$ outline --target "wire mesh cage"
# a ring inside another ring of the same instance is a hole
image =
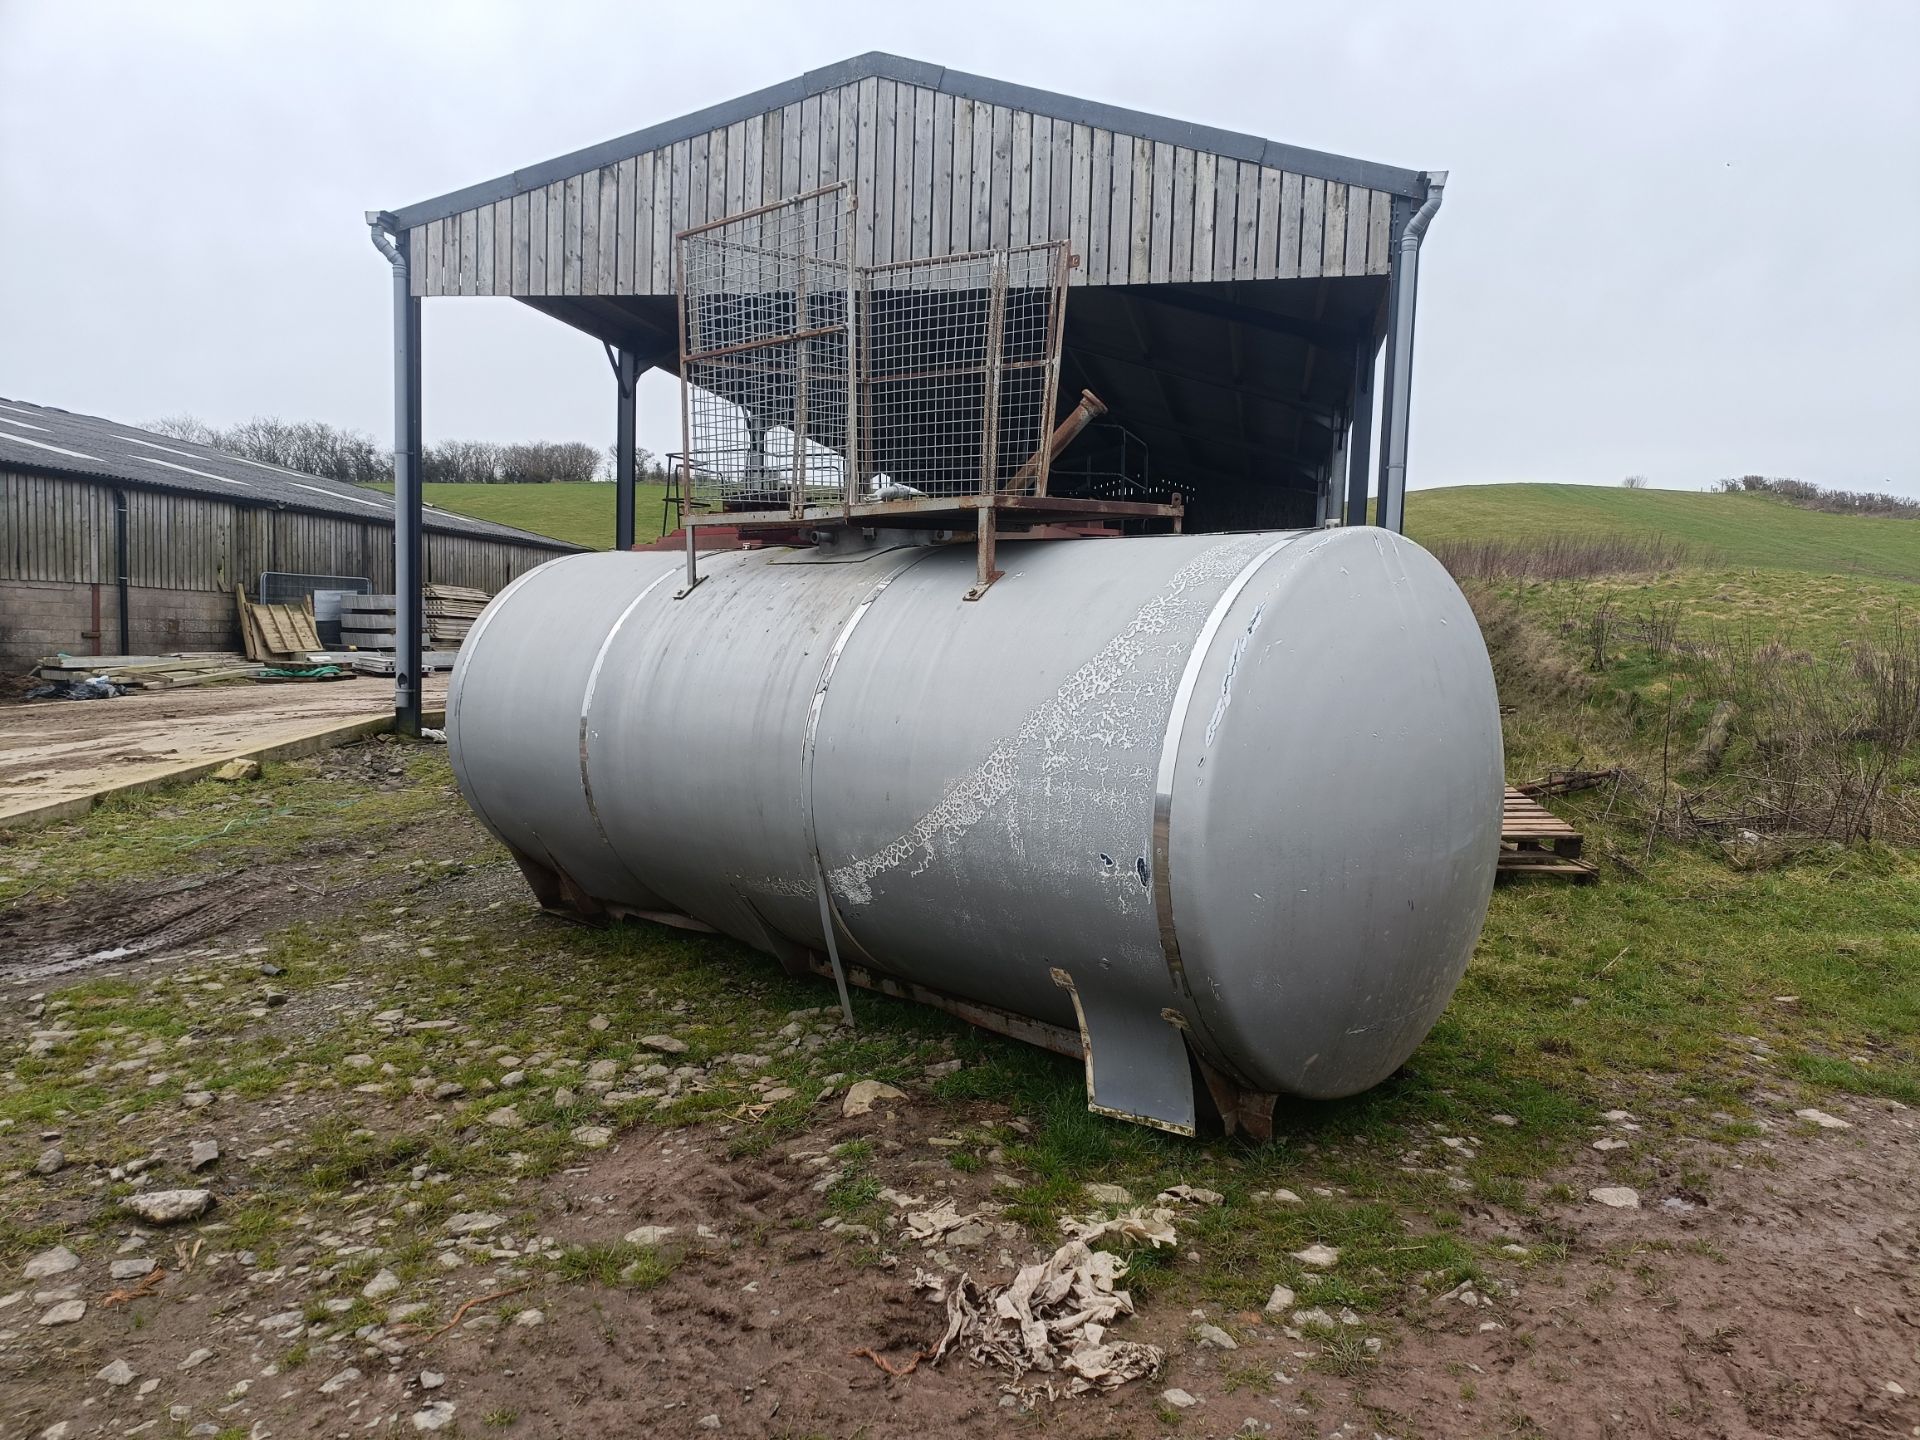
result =
[[[847,452],[853,401],[851,330],[855,287],[850,228],[852,207],[849,187],[842,183],[713,222],[679,235],[680,308],[685,498],[691,510],[780,510],[798,516],[810,506],[843,504],[851,491]]]
[[[1044,493],[1064,314],[1065,246],[1044,244],[874,266],[862,272],[859,352],[862,500]]]
[[[1053,243],[863,267],[851,264],[852,192],[843,183],[690,230],[679,236],[684,448],[681,476],[691,511],[772,512],[795,517],[855,505],[1046,493],[1065,308],[1066,245]]]

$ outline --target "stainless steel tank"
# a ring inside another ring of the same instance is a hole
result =
[[[702,583],[684,596],[680,557],[659,552],[568,556],[522,576],[493,600],[462,648],[448,697],[448,732],[458,784],[479,816],[513,850],[544,904],[709,926],[806,970],[831,951],[856,982],[930,1002],[1085,1058],[1093,1108],[1183,1132],[1195,1125],[1194,1062],[1226,1119],[1260,1129],[1276,1093],[1336,1098],[1387,1077],[1423,1039],[1456,987],[1484,920],[1499,844],[1504,761],[1494,682],[1475,618],[1440,564],[1402,536],[1360,529],[1008,543],[999,552],[1006,577],[970,603],[972,547],[922,546],[734,552],[704,558]]]

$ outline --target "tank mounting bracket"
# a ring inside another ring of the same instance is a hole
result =
[[[1190,1137],[1196,1132],[1196,1106],[1184,1032],[1158,1013],[1142,1010],[1132,995],[1104,1001],[1098,992],[1083,992],[1066,970],[1053,966],[1050,976],[1072,998],[1081,1035],[1090,1111]]]

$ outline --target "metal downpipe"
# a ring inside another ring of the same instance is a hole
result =
[[[410,294],[410,266],[404,249],[406,234],[387,213],[370,211],[366,217],[373,245],[389,260],[393,278],[395,439],[393,449],[394,487],[395,699],[396,730],[416,737],[422,728],[422,610],[419,400],[419,336],[418,303]]]
[[[117,489],[113,491],[115,506],[115,558],[117,605],[117,622],[119,653],[123,655],[131,654],[130,629],[130,579],[127,496],[124,490]]]
[[[1405,484],[1419,255],[1422,238],[1441,205],[1447,171],[1429,173],[1427,197],[1411,218],[1399,241],[1395,279],[1382,479],[1377,524],[1396,533],[1404,533]]]

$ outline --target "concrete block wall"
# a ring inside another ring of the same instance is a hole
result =
[[[75,655],[118,652],[118,590],[111,584],[0,580],[0,667],[11,673],[23,673],[41,657],[63,651]],[[134,586],[130,591],[130,653],[161,654],[189,650],[238,651],[243,647],[231,594]],[[98,641],[91,637],[95,588],[99,593],[100,620]]]

